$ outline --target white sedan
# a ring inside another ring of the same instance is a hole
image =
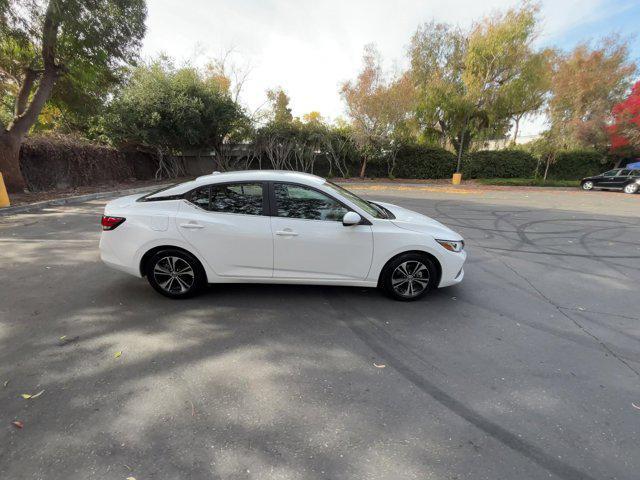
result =
[[[442,224],[424,215],[387,203],[367,201],[337,185],[317,176],[302,173],[262,170],[211,174],[146,195],[130,195],[107,203],[102,221],[101,258],[108,265],[139,277],[145,277],[158,292],[172,298],[190,297],[209,283],[278,283],[380,287],[397,300],[415,300],[433,288],[449,286],[460,282],[464,275],[463,266],[466,256],[462,237]]]

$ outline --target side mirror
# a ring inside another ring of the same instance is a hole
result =
[[[343,218],[342,222],[344,226],[350,226],[359,224],[362,220],[362,218],[358,213],[351,211],[345,214]]]

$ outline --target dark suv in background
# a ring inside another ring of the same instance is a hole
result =
[[[581,180],[581,188],[588,191],[596,188],[622,190],[626,193],[631,194],[637,193],[640,189],[640,170],[636,169],[615,169],[603,173],[599,175],[585,178]]]

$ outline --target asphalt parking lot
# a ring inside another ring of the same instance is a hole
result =
[[[330,479],[637,479],[640,471],[640,196],[617,193],[514,189],[473,191],[397,185],[359,185],[353,191],[431,215],[465,236],[469,255],[464,282],[412,303],[394,302],[373,289],[252,285],[229,285],[210,288],[206,294],[186,302],[162,298],[143,281],[109,269],[100,263],[97,247],[101,201],[0,218],[0,479]],[[11,425],[14,420],[23,421],[22,430]],[[43,391],[36,399],[20,398]]]

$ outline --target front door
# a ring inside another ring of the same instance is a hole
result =
[[[274,240],[274,278],[333,280],[363,280],[367,275],[372,262],[373,248],[373,233],[370,225],[343,226],[342,217],[350,210],[332,197],[315,189],[302,185],[287,183],[272,183],[273,193],[271,197],[275,204],[272,208],[271,226]]]
[[[176,219],[176,227],[182,235],[197,251],[219,276],[271,278],[273,271],[273,237],[271,231],[270,219],[265,209],[265,200],[267,193],[267,185],[259,182],[243,183],[215,184],[195,189],[180,206]]]
[[[594,185],[603,188],[612,188],[615,181],[616,176],[620,170],[611,170],[604,173],[594,180]]]

